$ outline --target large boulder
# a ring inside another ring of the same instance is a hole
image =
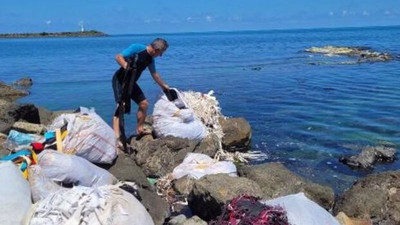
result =
[[[256,182],[262,189],[264,199],[270,199],[300,192],[304,192],[306,196],[326,209],[331,209],[334,202],[334,193],[332,188],[313,183],[297,175],[289,170],[279,163],[270,163],[253,166],[243,166],[238,169],[240,176],[243,176]]]
[[[163,225],[166,218],[168,218],[171,214],[168,203],[163,199],[159,197],[156,193],[148,190],[147,189],[139,188],[138,192],[140,196],[140,200],[143,205],[147,210],[151,216],[153,220],[155,225]]]
[[[224,174],[217,174],[215,175],[209,175],[205,176],[200,179],[195,181],[193,189],[188,198],[189,206],[192,210],[194,214],[207,221],[214,219],[222,213],[222,208],[226,202],[242,194],[247,194],[259,197],[263,196],[263,192],[258,184],[251,180],[243,177],[234,177]]]
[[[338,199],[334,208],[334,212],[335,214],[342,211],[350,217],[373,219],[374,224],[390,225],[388,224],[400,224],[400,171],[390,171],[385,173],[373,174],[365,177],[354,183],[352,187],[344,192]]]
[[[19,90],[0,82],[0,99],[3,99],[9,101],[13,101],[19,98],[29,95],[29,92],[24,90]]]
[[[134,150],[134,154],[132,156],[135,160],[137,164],[141,167],[146,175],[152,177],[161,177],[173,171],[174,168],[182,162],[187,153],[194,152],[195,148],[199,143],[199,141],[179,138],[169,136],[165,138],[153,139],[139,139],[141,140],[132,139],[131,146]]]
[[[38,110],[33,104],[29,104],[5,103],[0,108],[0,132],[7,134],[12,127],[15,122],[20,120],[23,121],[36,124],[40,124],[40,118]]]
[[[219,121],[221,126],[223,130],[224,135],[222,139],[222,145],[224,149],[230,152],[240,151],[243,152],[248,151],[250,148],[252,132],[251,128],[248,122],[243,118],[220,118]]]
[[[122,153],[119,153],[117,158],[112,166],[108,166],[107,170],[112,174],[119,180],[124,181],[129,181],[134,182],[141,187],[144,188],[152,190],[153,189],[151,185],[148,181],[146,176],[143,172],[141,168],[137,165],[133,159],[126,155]]]
[[[219,148],[219,142],[218,137],[214,134],[209,134],[202,140],[200,142],[196,147],[194,151],[195,153],[199,153],[207,155],[211,157],[214,157]]]
[[[20,79],[15,82],[14,81],[14,85],[22,86],[25,87],[29,87],[33,85],[33,80],[29,77],[24,77]]]

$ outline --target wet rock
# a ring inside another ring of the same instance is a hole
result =
[[[252,133],[250,125],[244,118],[221,118],[219,121],[221,126],[223,130],[224,136],[222,140],[222,144],[224,149],[230,152],[239,151],[244,152],[250,150],[250,144]]]
[[[206,222],[202,220],[197,216],[194,216],[188,219],[185,215],[179,215],[171,219],[168,223],[168,225],[207,225],[207,222]]]
[[[0,99],[3,99],[9,101],[13,101],[19,98],[29,95],[29,92],[23,90],[19,90],[0,82]]]
[[[378,162],[393,162],[395,159],[396,149],[389,147],[382,146],[372,147],[371,148],[370,146],[363,149],[360,154],[353,156],[349,156],[351,157],[344,156],[339,159],[339,161],[353,168],[357,168],[366,169],[373,168],[374,164]]]
[[[225,174],[218,174],[214,175],[209,175],[205,176],[200,179],[195,181],[193,189],[188,198],[189,206],[192,210],[194,214],[207,221],[214,219],[222,213],[222,208],[225,203],[235,197],[241,194],[248,194],[259,197],[263,196],[263,192],[258,184],[251,180],[243,177],[231,177]]]
[[[264,199],[270,199],[291,194],[295,194],[299,192],[304,192],[306,196],[323,207],[328,210],[332,208],[334,201],[334,193],[332,188],[313,183],[297,175],[289,170],[279,163],[270,163],[253,166],[243,166],[238,169],[240,176],[243,176],[256,182],[262,189]]]
[[[141,202],[146,209],[147,209],[153,220],[155,225],[160,225],[164,224],[165,219],[169,217],[170,215],[170,211],[169,206],[166,201],[161,198],[154,192],[147,190],[148,189],[139,188],[139,193],[141,200]]]
[[[33,80],[29,77],[25,77],[18,80],[19,81],[14,82],[14,85],[23,86],[32,86],[33,84]]]
[[[131,144],[132,149],[133,147],[134,153],[131,157],[133,157],[138,165],[142,168],[145,174],[150,177],[161,177],[171,172],[176,166],[182,162],[187,153],[194,152],[195,148],[199,143],[199,141],[179,138],[168,136],[169,137],[151,140],[139,139],[141,140],[132,139]]]
[[[400,224],[400,171],[391,171],[382,173],[370,175],[361,179],[353,184],[351,188],[347,190],[338,198],[334,208],[334,213],[336,214],[341,211],[350,217],[371,219],[376,224]]]
[[[349,57],[358,59],[357,63],[370,62],[382,62],[394,60],[392,55],[388,53],[384,53],[373,51],[368,48],[362,47],[356,47],[334,46],[324,46],[322,47],[312,47],[305,50],[306,52],[323,54],[328,56],[337,55],[347,56]]]
[[[43,134],[46,130],[45,126],[41,124],[35,124],[26,122],[18,121],[14,123],[11,129],[24,133],[41,134]]]
[[[252,67],[251,70],[260,71],[262,68],[263,67]]]

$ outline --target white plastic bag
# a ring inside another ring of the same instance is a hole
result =
[[[63,151],[70,154],[72,153],[87,159],[88,160],[95,163],[102,163],[111,164],[117,156],[117,139],[114,132],[111,127],[102,120],[101,117],[96,114],[93,109],[91,110],[81,107],[79,113],[63,114],[56,118],[50,126],[48,130],[54,130],[61,127],[67,122],[67,127],[68,133],[63,142]]]
[[[183,162],[176,167],[174,169],[172,173],[174,179],[178,179],[187,175],[192,178],[199,179],[203,176],[213,174],[226,173],[232,176],[237,176],[237,171],[236,166],[232,162],[226,161],[218,161],[214,160],[210,157],[204,154],[196,153],[188,153],[185,158]]]
[[[44,175],[54,181],[59,182],[71,183],[76,185],[80,185],[88,187],[100,186],[110,184],[115,184],[117,180],[112,174],[105,170],[96,166],[85,159],[74,155],[69,155],[65,154],[52,150],[45,150],[38,155],[38,162]]]
[[[109,185],[96,188],[91,188],[79,186],[65,190],[61,190],[48,196],[47,198],[35,204],[35,211],[31,216],[30,225],[83,225],[154,225],[152,219],[147,211],[141,203],[131,194],[113,185]]]
[[[28,171],[29,176],[28,178],[29,184],[31,188],[33,204],[45,198],[52,193],[54,193],[60,190],[60,189],[64,189],[63,187],[59,185],[54,182],[49,178],[45,176],[41,170],[41,167],[38,165],[32,165],[28,167]]]
[[[174,89],[178,93],[178,98],[172,102],[168,100],[166,96],[162,95],[160,99],[156,103],[154,107],[153,114],[153,126],[155,133],[157,137],[165,137],[169,135],[182,138],[195,139],[200,140],[206,137],[208,133],[207,129],[203,123],[197,118],[192,110],[188,108],[182,108],[187,106],[178,90]]]
[[[323,208],[316,203],[307,198],[301,191],[300,193],[281,197],[265,201],[262,201],[262,203],[267,205],[274,206],[280,206],[287,212],[288,222],[292,225],[340,225],[340,223],[329,213]]]
[[[32,204],[31,201],[31,194],[28,182],[24,179],[20,171],[10,160],[6,162],[0,162],[0,225],[14,225],[23,224],[24,218],[28,212]]]
[[[6,140],[3,145],[6,149],[12,150],[14,151],[18,151],[29,148],[31,143],[36,142],[41,142],[45,140],[42,136],[34,134],[24,133],[14,130],[10,130],[10,131]]]

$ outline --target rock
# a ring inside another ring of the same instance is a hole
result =
[[[173,189],[179,194],[184,195],[186,196],[190,194],[193,188],[194,182],[195,184],[195,179],[193,179],[188,176],[185,176],[181,178],[173,181]]]
[[[206,222],[202,220],[197,216],[194,216],[189,219],[184,215],[179,215],[171,219],[168,223],[168,225],[207,225],[207,222]]]
[[[7,154],[8,156],[10,152],[5,148],[4,149],[3,145],[7,138],[7,135],[6,135],[2,133],[0,133],[0,158],[6,156]]]
[[[251,128],[248,122],[243,118],[220,118],[219,122],[223,130],[224,136],[222,140],[222,144],[224,149],[230,152],[240,151],[242,152],[250,150],[250,144],[252,133]]]
[[[19,81],[14,82],[15,85],[22,86],[31,86],[33,85],[33,81],[32,79],[28,77],[25,77],[18,80]]]
[[[354,156],[346,157],[344,156],[339,159],[339,161],[353,168],[357,168],[366,169],[372,168],[374,167],[372,166],[378,162],[393,162],[395,158],[396,149],[389,147],[382,146],[378,146],[376,147],[367,147],[362,150],[360,154]]]
[[[112,166],[106,169],[112,174],[119,180],[124,181],[129,181],[134,182],[141,187],[146,189],[153,190],[153,189],[151,185],[148,181],[146,176],[143,172],[141,168],[136,164],[134,160],[122,153],[119,153],[117,158]]]
[[[40,123],[44,125],[45,126],[49,126],[54,120],[57,117],[64,113],[73,113],[73,110],[65,110],[55,111],[51,111],[45,108],[41,107],[37,107],[37,108],[39,112]]]
[[[23,97],[29,95],[29,93],[28,91],[20,90],[16,89],[1,82],[0,83],[0,99],[3,99],[7,101],[13,101],[21,97]]]
[[[38,134],[38,135],[43,134],[46,130],[45,126],[41,124],[36,124],[25,122],[18,121],[13,124],[12,129],[16,130],[23,133],[27,133]]]
[[[237,169],[241,177],[243,176],[256,182],[261,187],[264,194],[263,198],[270,199],[291,194],[295,194],[299,192],[304,192],[306,196],[323,207],[328,210],[332,208],[334,201],[334,193],[332,188],[313,183],[310,182],[292,172],[279,163],[269,163],[253,166],[243,166]]]
[[[176,166],[182,162],[187,153],[194,151],[199,142],[195,140],[184,139],[168,136],[169,137],[150,140],[143,140],[143,138],[140,140],[132,139],[131,144],[132,149],[133,147],[134,153],[131,157],[133,157],[138,165],[142,168],[145,174],[149,177],[161,177],[171,172]]]
[[[339,212],[339,214],[335,217],[339,222],[342,225],[373,225],[371,220],[367,219],[364,219],[350,218],[344,213],[343,212]]]
[[[5,103],[7,104],[2,104],[0,107],[0,132],[3,133],[7,134],[12,127],[15,122],[20,120],[36,124],[40,124],[40,119],[39,115],[38,110],[34,105],[30,104]]]
[[[189,206],[192,210],[194,214],[207,221],[214,219],[222,213],[222,208],[226,202],[241,194],[248,194],[259,197],[263,196],[263,192],[258,184],[251,180],[243,177],[231,177],[225,174],[217,174],[215,175],[209,175],[205,176],[200,179],[195,181],[193,189],[188,198]]]
[[[198,146],[197,145],[194,151],[196,153],[200,153],[205,154],[211,157],[214,157],[219,147],[218,138],[215,134],[208,134],[205,139],[202,140]]]
[[[334,213],[336,214],[341,211],[350,217],[371,219],[376,224],[400,224],[400,171],[389,171],[381,173],[369,175],[369,176],[362,178],[353,184],[351,188],[347,190],[338,198],[334,208]]]
[[[155,193],[148,190],[147,189],[139,188],[139,193],[141,200],[141,202],[146,209],[147,209],[153,220],[155,225],[160,225],[164,224],[165,219],[169,217],[170,215],[170,211],[169,206],[166,201],[165,201],[161,198]]]

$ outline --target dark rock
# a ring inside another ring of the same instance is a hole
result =
[[[189,206],[192,210],[194,214],[207,221],[214,219],[222,213],[222,206],[228,201],[241,194],[248,194],[259,197],[263,196],[263,192],[258,184],[251,180],[243,177],[231,177],[225,174],[217,174],[215,175],[209,175],[205,176],[200,179],[195,181],[193,189],[188,198]]]
[[[6,156],[7,154],[8,156],[10,152],[5,148],[4,149],[3,145],[7,138],[7,135],[6,135],[2,133],[0,133],[0,158]]]
[[[145,174],[150,177],[161,177],[171,172],[176,166],[182,162],[187,153],[194,151],[199,142],[195,140],[190,140],[169,136],[165,138],[150,140],[153,138],[145,139],[143,138],[139,140],[133,139],[131,141],[131,147],[133,148],[134,152],[131,157],[133,157],[138,165],[142,168]]]
[[[367,147],[362,150],[360,154],[353,156],[348,157],[344,156],[339,159],[339,161],[353,168],[357,168],[366,169],[373,168],[374,164],[378,162],[393,162],[395,158],[396,149],[389,147],[382,146],[379,146],[375,147]]]
[[[269,163],[253,166],[243,166],[238,169],[239,174],[256,182],[261,187],[264,194],[263,197],[266,199],[270,199],[291,194],[295,194],[299,192],[304,192],[306,196],[323,207],[328,210],[332,208],[334,201],[334,193],[332,188],[309,182],[305,179],[295,174],[279,163]]]
[[[29,95],[29,92],[23,90],[19,90],[0,82],[0,99],[3,99],[9,101],[13,101],[21,97],[23,97]]]
[[[218,137],[214,134],[208,134],[205,139],[202,140],[198,146],[197,145],[194,151],[195,153],[199,153],[207,155],[211,157],[215,157],[214,156],[218,150],[219,146]]]
[[[22,86],[31,86],[33,85],[33,81],[32,79],[28,77],[25,77],[18,80],[19,81],[14,82],[15,85]]]
[[[30,104],[22,104],[7,102],[7,103],[1,100],[0,101],[0,132],[3,133],[8,134],[9,131],[12,127],[15,122],[20,120],[25,121],[30,123],[39,124],[40,122],[39,113],[38,115],[38,110],[34,105]]]
[[[388,172],[380,173],[367,176],[354,183],[352,187],[343,193],[338,199],[334,208],[334,213],[336,214],[341,211],[350,217],[361,218],[370,218],[376,224],[400,224],[400,171],[390,171]]]
[[[221,118],[219,121],[223,130],[224,136],[222,140],[222,144],[224,149],[230,152],[240,151],[242,152],[250,150],[250,144],[252,133],[251,128],[248,122],[243,118]]]
[[[263,67],[252,67],[251,70],[260,71],[262,68]]]
[[[115,176],[118,180],[125,181],[129,181],[134,182],[141,187],[144,188],[148,189],[153,190],[152,186],[151,185],[148,181],[146,176],[143,172],[141,168],[136,164],[134,160],[122,153],[120,153],[117,158],[114,164],[109,168],[107,168],[108,171]]]
[[[155,193],[148,190],[147,189],[139,188],[139,193],[141,200],[142,198],[141,202],[146,209],[147,209],[153,220],[155,225],[161,225],[164,223],[165,219],[169,217],[170,215],[170,211],[169,206],[166,201],[165,201],[161,198]]]
[[[51,111],[45,108],[41,107],[37,107],[38,111],[39,111],[40,123],[46,126],[52,125],[51,124],[54,120],[54,119],[62,114],[67,113],[73,113],[73,110],[67,110],[55,111]]]
[[[185,176],[181,178],[173,181],[173,189],[179,194],[186,196],[190,194],[193,188],[194,182],[195,184],[195,179],[193,179],[188,176]]]

